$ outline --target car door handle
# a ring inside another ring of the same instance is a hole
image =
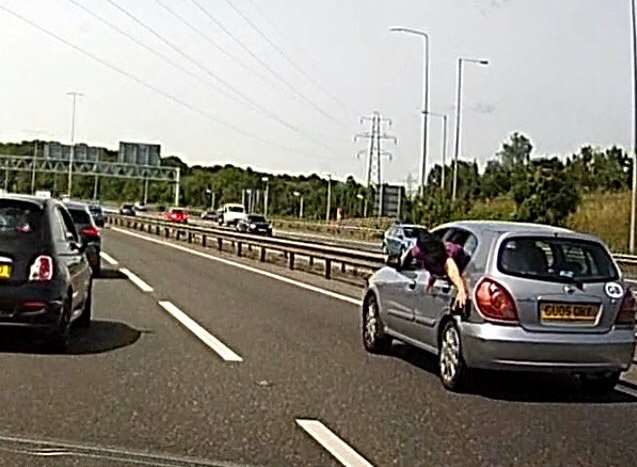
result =
[[[416,288],[417,282],[418,281],[415,280],[411,281],[408,285],[408,286],[410,290],[414,290]]]

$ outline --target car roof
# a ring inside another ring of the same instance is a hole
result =
[[[240,203],[227,203],[223,205],[229,207],[239,207],[244,208],[244,205]]]
[[[72,201],[68,201],[63,204],[69,209],[82,210],[88,209],[88,205],[84,203]]]
[[[465,228],[477,231],[492,231],[504,233],[506,232],[525,233],[544,233],[548,234],[563,233],[577,233],[572,230],[560,227],[534,223],[507,221],[483,220],[464,220],[444,224],[435,228],[443,228],[454,227]]]
[[[0,199],[7,200],[25,201],[30,202],[36,205],[42,209],[46,206],[47,202],[52,198],[47,198],[30,195],[14,194],[10,194],[6,193],[0,195]]]
[[[420,229],[427,230],[427,227],[423,226],[424,225],[410,224],[395,224],[390,227],[390,228],[394,228],[407,229],[405,228],[412,229]]]

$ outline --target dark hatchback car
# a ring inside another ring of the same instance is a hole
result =
[[[87,205],[80,203],[68,202],[64,204],[71,215],[77,231],[79,235],[94,276],[99,276],[101,272],[101,262],[100,258],[101,246],[101,236],[98,228]]]
[[[241,232],[266,235],[271,236],[272,234],[272,225],[267,220],[264,216],[255,214],[250,214],[243,219],[239,219],[237,222],[236,229]]]
[[[124,203],[126,204],[122,204],[119,210],[119,214],[122,215],[133,216],[137,215],[133,204],[129,203]]]
[[[92,204],[93,205],[89,205],[89,210],[94,220],[97,227],[103,228],[105,224],[105,219],[104,212],[101,206],[100,205]]]
[[[76,324],[80,327],[88,327],[91,319],[92,299],[92,285],[91,270],[71,217],[64,205],[57,200],[14,195],[0,196],[0,328],[31,328],[43,332],[52,348],[63,350],[67,346],[71,324]]]

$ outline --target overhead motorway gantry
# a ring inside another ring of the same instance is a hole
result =
[[[167,182],[175,184],[175,205],[179,206],[180,176],[180,169],[176,167],[167,167],[99,161],[90,161],[74,160],[72,164],[72,173],[79,175],[105,177]],[[69,161],[64,159],[57,159],[37,157],[6,155],[0,155],[0,169],[6,173],[13,171],[18,172],[42,173],[69,174]]]

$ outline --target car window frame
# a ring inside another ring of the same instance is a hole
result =
[[[61,218],[59,219],[62,230],[63,241],[67,243],[74,241],[75,242],[79,242],[79,237],[73,221],[71,216],[66,208],[58,205],[55,209]],[[73,239],[69,239],[68,234],[71,234],[72,238]]]

